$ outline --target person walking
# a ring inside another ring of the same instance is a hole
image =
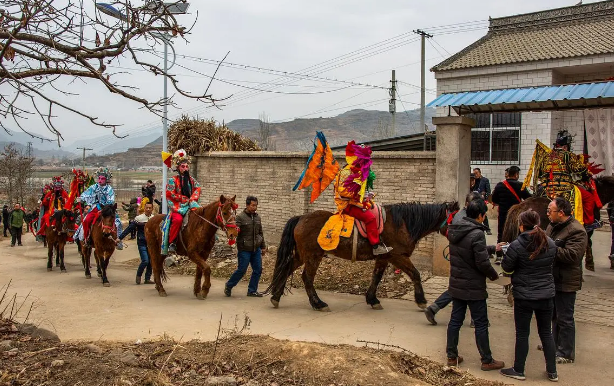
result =
[[[480,168],[474,168],[473,173],[475,177],[475,183],[474,187],[475,187],[474,191],[478,192],[481,196],[488,206],[488,201],[490,197],[491,193],[491,189],[489,179],[482,175]],[[488,235],[492,235],[487,216],[484,221],[484,225],[489,228],[486,233]]]
[[[500,243],[509,209],[514,205],[519,203],[532,196],[527,189],[522,189],[522,182],[518,181],[520,169],[516,166],[512,166],[506,170],[506,179],[496,185],[491,197],[491,201],[495,204],[499,206],[498,223],[497,243]],[[495,261],[496,264],[500,264],[503,254],[502,252],[498,252]]]
[[[487,206],[481,198],[470,202],[466,209],[467,215],[457,223],[449,225],[450,255],[450,263],[451,267],[448,292],[453,299],[453,307],[447,331],[447,362],[450,367],[460,364],[463,360],[458,351],[459,334],[465,318],[467,307],[475,324],[475,338],[477,347],[481,357],[481,367],[482,371],[498,370],[505,366],[504,362],[495,360],[492,355],[490,347],[488,327],[486,277],[493,281],[498,279],[498,274],[490,263],[484,233],[486,228],[482,223],[487,211]]]
[[[236,217],[236,224],[240,231],[237,238],[238,260],[238,267],[226,283],[224,292],[226,296],[230,297],[232,290],[244,276],[249,265],[252,269],[252,274],[249,282],[247,296],[252,297],[262,297],[263,295],[258,292],[258,285],[262,271],[262,252],[266,252],[267,247],[264,239],[261,220],[260,216],[256,213],[258,205],[258,198],[249,195],[246,199],[246,209]]]
[[[587,234],[583,226],[572,215],[572,204],[563,197],[557,197],[549,203],[547,211],[550,222],[545,232],[555,242],[557,249],[553,269],[555,293],[553,319],[553,331],[556,348],[556,362],[560,364],[574,363],[575,359],[575,325],[574,314],[576,294],[582,287],[582,261],[588,242]]]
[[[531,209],[521,213],[519,217],[519,225],[520,235],[509,246],[501,263],[501,267],[504,273],[511,274],[514,302],[514,315],[516,335],[515,352],[515,358],[513,367],[500,370],[502,375],[519,380],[525,380],[525,364],[529,349],[529,338],[532,318],[534,313],[537,324],[538,332],[542,344],[546,365],[547,378],[551,381],[558,381],[556,366],[556,350],[552,332],[551,324],[554,307],[555,287],[552,271],[557,248],[553,240],[548,237],[540,227],[540,215]]]
[[[22,242],[21,238],[23,229],[23,225],[25,217],[25,212],[21,207],[19,203],[16,203],[13,210],[11,212],[9,217],[9,221],[11,228],[11,232],[12,238],[11,243],[11,247],[14,247],[16,242],[18,246],[22,246]]]
[[[8,205],[5,204],[3,207],[2,214],[2,219],[4,224],[3,231],[3,235],[4,237],[8,237],[7,235],[7,231],[10,231],[10,225],[9,218],[10,212],[8,208]]]
[[[135,230],[137,235],[137,245],[141,261],[136,274],[136,284],[140,286],[143,273],[145,271],[145,279],[144,284],[156,284],[151,280],[152,268],[147,247],[147,242],[145,236],[145,225],[153,215],[153,203],[147,202],[144,208],[144,213],[136,217],[121,234],[118,238],[118,242],[124,239],[128,234],[132,234],[132,231]]]
[[[132,223],[137,216],[137,213],[139,206],[137,202],[138,201],[136,197],[135,197],[131,199],[129,204],[122,202],[122,208],[129,213],[128,214],[129,223]],[[130,240],[134,239],[136,236],[137,230],[136,226],[131,228],[132,229],[130,235]]]

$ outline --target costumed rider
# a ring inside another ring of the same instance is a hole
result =
[[[42,205],[45,209],[41,224],[39,227],[38,235],[45,235],[46,228],[50,226],[55,231],[55,218],[52,217],[56,210],[61,210],[65,208],[68,202],[69,196],[64,187],[64,182],[61,176],[54,176],[51,185],[52,189],[45,194],[42,200]]]
[[[168,253],[176,253],[176,240],[182,227],[183,218],[189,210],[200,207],[198,202],[201,192],[200,184],[189,174],[189,165],[190,159],[184,149],[178,149],[172,156],[172,164],[177,172],[176,176],[169,178],[166,188],[166,196],[168,203],[169,213],[168,215],[171,222],[169,234],[169,240]],[[169,153],[163,153],[163,157],[168,167],[169,156],[165,157]]]
[[[347,164],[336,176],[334,185],[335,197],[338,213],[345,214],[364,222],[369,242],[373,248],[373,255],[381,255],[390,252],[392,248],[386,246],[381,242],[377,225],[377,221],[374,215],[370,210],[374,206],[373,199],[375,194],[367,189],[373,189],[373,182],[375,179],[375,174],[370,168],[372,163],[371,156],[372,151],[370,147],[363,145],[357,145],[354,141],[350,141],[346,147],[346,160]]]
[[[78,232],[81,241],[84,241],[85,245],[89,246],[89,239],[92,223],[94,222],[103,206],[115,204],[115,194],[113,188],[109,185],[112,175],[108,168],[100,168],[96,171],[97,183],[92,185],[82,193],[78,200],[84,202],[91,207],[90,211],[86,214],[81,226],[83,232]],[[121,234],[122,230],[122,223],[116,213],[115,225],[117,229],[117,234]],[[116,249],[123,249],[122,243],[118,243]]]

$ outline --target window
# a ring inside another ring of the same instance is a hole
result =
[[[485,113],[471,114],[467,116],[476,121],[476,126],[472,129],[471,148],[471,163],[477,163],[502,164],[507,163],[518,163],[520,156],[520,137],[521,113],[517,112],[511,113]]]

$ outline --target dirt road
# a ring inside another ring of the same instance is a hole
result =
[[[321,298],[330,304],[332,313],[318,313],[310,309],[304,290],[296,290],[294,294],[282,298],[280,309],[273,309],[267,298],[247,298],[245,284],[237,286],[231,299],[223,296],[223,281],[214,279],[209,299],[198,301],[191,293],[193,278],[173,276],[166,286],[169,297],[160,299],[152,286],[134,284],[135,269],[124,263],[137,257],[136,244],[132,243],[126,250],[117,252],[111,262],[109,272],[110,288],[103,288],[98,279],[85,279],[75,247],[69,245],[66,257],[68,273],[46,272],[46,251],[28,235],[22,247],[11,248],[6,239],[0,240],[0,286],[12,279],[11,292],[24,297],[31,291],[30,299],[36,301],[30,319],[56,332],[64,340],[119,340],[130,341],[155,339],[165,334],[185,340],[194,339],[210,340],[215,338],[220,317],[224,328],[242,325],[246,315],[251,321],[250,332],[293,340],[311,341],[332,344],[337,343],[358,344],[357,339],[401,346],[420,355],[443,361],[445,357],[446,323],[449,318],[449,307],[438,314],[439,326],[430,326],[413,302],[383,299],[384,311],[372,311],[361,296],[320,292]],[[614,373],[608,359],[614,357],[614,328],[580,321],[577,326],[577,363],[558,367],[562,385],[610,385]],[[514,343],[513,319],[506,313],[494,309],[489,311],[491,323],[490,336],[494,356],[511,365],[513,361]],[[609,264],[603,257],[609,247],[609,233],[596,232],[595,241],[597,274],[587,274],[585,288],[597,287],[600,292],[614,296],[614,272],[608,269]],[[466,360],[462,367],[483,378],[503,381],[501,375],[479,371],[479,357],[468,322],[461,332],[460,352]],[[543,355],[532,348],[527,363],[527,376],[531,384],[545,384]],[[535,348],[539,339],[534,328],[530,347]],[[608,306],[602,312],[612,313]]]

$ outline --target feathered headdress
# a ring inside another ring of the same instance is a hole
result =
[[[64,182],[62,178],[62,176],[54,176],[52,179],[52,184],[53,188],[61,188],[64,186]]]
[[[108,180],[112,179],[112,173],[108,168],[104,168],[100,167],[96,172],[96,176],[98,177],[103,176]]]
[[[364,201],[364,197],[367,187],[372,188],[375,175],[369,168],[372,164],[371,155],[372,151],[369,146],[361,145],[357,145],[354,141],[350,141],[346,147],[346,161],[350,168],[350,175],[344,180],[343,185],[345,189],[358,197],[360,202]]]

